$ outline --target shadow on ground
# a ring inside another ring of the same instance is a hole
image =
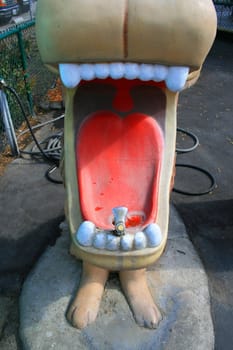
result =
[[[233,322],[233,235],[233,200],[219,200],[221,201],[202,202],[183,204],[179,204],[177,208],[186,226],[188,233],[204,264],[209,280],[209,287],[211,298],[212,315],[214,323],[214,327],[216,336],[216,350],[231,350],[233,342],[233,335],[231,326]]]

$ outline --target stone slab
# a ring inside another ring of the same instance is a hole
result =
[[[210,309],[208,283],[204,269],[192,245],[187,236],[185,228],[177,212],[171,207],[169,238],[165,252],[158,262],[148,270],[148,278],[153,295],[163,313],[163,319],[157,330],[150,330],[140,327],[136,324],[126,301],[120,290],[117,274],[113,274],[107,284],[97,321],[83,330],[73,329],[66,320],[65,313],[79,282],[81,271],[81,263],[68,254],[69,242],[68,233],[64,228],[62,237],[58,239],[56,245],[47,249],[24,284],[20,300],[20,335],[24,350],[48,350],[52,349],[61,350],[71,349],[86,350],[140,350],[167,350],[209,350],[214,349],[214,335]]]

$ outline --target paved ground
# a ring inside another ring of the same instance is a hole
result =
[[[212,314],[214,322],[216,341],[216,350],[225,350],[232,349],[233,337],[231,326],[233,319],[233,221],[232,216],[233,190],[232,185],[233,120],[232,116],[233,106],[232,90],[233,86],[233,52],[232,37],[218,36],[204,67],[202,75],[195,87],[182,93],[179,103],[178,126],[193,132],[199,137],[200,145],[195,151],[177,156],[177,163],[187,163],[203,167],[212,173],[216,179],[217,187],[212,193],[204,196],[187,196],[172,193],[172,201],[181,215],[191,238],[205,266],[209,279],[212,307]],[[14,350],[20,347],[17,335],[17,300],[23,280],[40,255],[48,244],[53,244],[59,233],[57,228],[64,215],[63,207],[64,193],[63,187],[46,181],[44,175],[48,164],[27,162],[27,166],[23,165],[20,159],[9,166],[4,176],[0,178],[0,220],[2,228],[0,234],[0,255],[1,259],[0,268],[0,348],[6,350]],[[204,177],[185,169],[179,168],[177,172],[176,187],[193,191],[205,189],[208,185]],[[183,137],[186,143],[187,138]]]
[[[0,266],[0,349],[7,350],[12,350],[21,349],[20,342],[18,336],[18,298],[20,294],[22,283],[30,270],[48,245],[53,245],[60,234],[59,225],[64,219],[64,189],[62,185],[58,185],[50,182],[45,178],[45,173],[49,167],[47,163],[28,160],[17,159],[8,166],[4,174],[0,179],[0,220],[1,224],[0,235],[0,255],[1,259]],[[45,127],[37,134],[38,138],[42,140],[46,135],[55,132],[51,128]]]
[[[214,322],[216,339],[216,350],[232,350],[233,338],[232,328],[233,316],[233,196],[232,177],[233,163],[232,159],[233,153],[233,99],[232,95],[233,85],[233,36],[219,35],[209,55],[203,70],[201,78],[195,86],[181,95],[178,120],[178,126],[193,132],[199,137],[200,145],[195,151],[177,156],[177,163],[184,163],[202,167],[210,172],[215,177],[217,186],[212,193],[202,196],[186,196],[173,193],[172,200],[182,217],[191,238],[203,262],[209,278],[209,283],[212,305],[212,314]],[[195,173],[188,169],[177,168],[176,187],[195,192],[206,189],[209,184],[201,174]]]

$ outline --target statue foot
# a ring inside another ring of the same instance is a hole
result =
[[[74,299],[68,311],[67,316],[68,319],[73,326],[79,329],[81,329],[85,327],[89,324],[95,321],[99,308],[106,281],[108,277],[109,272],[107,270],[99,268],[93,265],[84,262],[83,267],[82,276],[77,294]]]
[[[121,285],[129,304],[134,315],[134,317],[139,326],[150,328],[156,328],[161,320],[162,318],[161,314],[158,308],[155,304],[151,295],[147,282],[146,273],[146,269],[142,269],[138,270],[134,270],[120,271],[119,274]]]

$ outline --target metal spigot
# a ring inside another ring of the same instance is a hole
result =
[[[121,236],[125,234],[125,225],[126,217],[128,212],[128,208],[121,206],[120,206],[112,209],[112,210],[114,217],[115,234],[118,236]]]

